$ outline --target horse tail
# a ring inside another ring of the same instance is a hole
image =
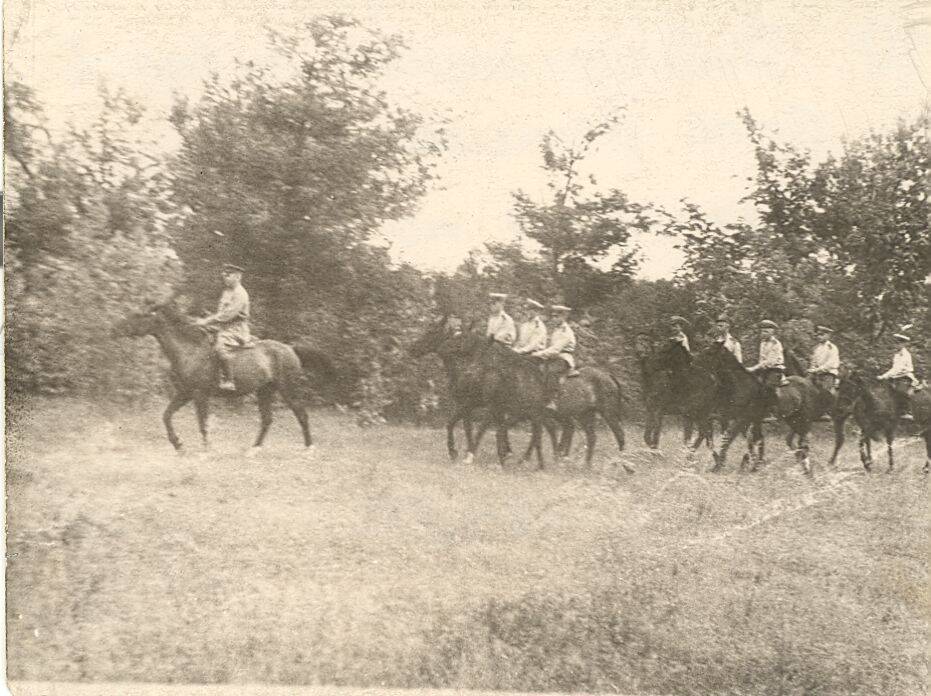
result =
[[[305,343],[298,343],[291,346],[300,361],[301,367],[306,371],[312,371],[328,381],[335,380],[338,375],[338,371],[333,363],[327,355],[321,351]]]

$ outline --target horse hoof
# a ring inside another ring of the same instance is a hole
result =
[[[449,459],[452,461],[456,461],[458,457],[458,452],[455,450],[449,450],[448,453]]]
[[[316,445],[311,444],[305,448],[304,453],[305,458],[311,459],[315,457],[317,453]]]
[[[259,446],[253,446],[246,450],[245,455],[244,453],[245,458],[249,459],[253,459],[260,453],[262,448]]]
[[[474,454],[470,452],[463,457],[462,462],[463,464],[468,465],[472,464],[474,461]]]

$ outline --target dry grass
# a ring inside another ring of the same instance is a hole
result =
[[[8,608],[10,678],[18,679],[334,684],[610,691],[675,694],[924,694],[928,510],[922,447],[907,444],[898,451],[900,468],[893,475],[859,473],[854,446],[847,446],[841,473],[819,469],[813,481],[801,476],[773,439],[773,461],[758,474],[697,474],[686,468],[670,433],[665,457],[639,450],[639,429],[628,428],[634,476],[614,467],[605,435],[592,472],[577,464],[541,472],[493,467],[491,438],[477,466],[449,465],[439,431],[398,427],[360,430],[339,414],[314,413],[311,421],[320,448],[314,460],[304,458],[291,414],[279,413],[265,454],[253,461],[241,456],[258,423],[251,409],[225,411],[214,433],[215,449],[205,456],[175,457],[161,433],[158,409],[102,413],[87,403],[40,400],[11,415],[8,460],[9,527]],[[188,442],[196,442],[193,415],[184,411],[177,420]],[[818,441],[812,458],[824,462],[828,442]]]

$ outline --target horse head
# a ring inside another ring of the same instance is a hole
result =
[[[424,334],[413,342],[408,351],[412,357],[418,358],[432,352],[436,352],[444,340],[454,329],[450,327],[450,318],[448,314],[443,314],[437,322],[432,323]]]
[[[670,340],[666,346],[661,350],[658,356],[662,366],[675,372],[680,372],[688,369],[692,362],[692,357],[682,344],[676,341]]]
[[[836,407],[839,412],[845,414],[849,414],[852,412],[854,403],[861,397],[866,389],[866,381],[862,373],[856,370],[849,370],[842,374],[837,388],[836,403]]]

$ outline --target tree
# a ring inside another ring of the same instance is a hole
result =
[[[327,16],[310,20],[292,34],[270,34],[270,42],[282,64],[275,66],[243,62],[227,80],[213,75],[198,102],[177,101],[170,118],[182,141],[171,166],[173,203],[186,214],[172,230],[175,247],[186,266],[186,289],[201,307],[214,304],[219,289],[215,272],[225,260],[242,265],[253,302],[255,332],[282,340],[308,339],[333,355],[346,377],[344,398],[374,419],[387,408],[398,408],[400,382],[418,381],[423,373],[409,369],[402,380],[399,375],[406,359],[396,347],[430,306],[427,281],[411,268],[394,268],[386,252],[368,244],[384,223],[411,214],[435,177],[435,166],[446,146],[441,123],[428,122],[427,117],[393,105],[380,86],[381,77],[403,48],[401,41],[343,17]]]
[[[240,65],[232,80],[210,79],[196,105],[179,99],[170,117],[183,142],[172,165],[174,202],[189,214],[174,232],[176,248],[187,266],[189,286],[196,296],[207,297],[213,290],[213,272],[224,259],[243,264],[260,299],[268,329],[285,335],[309,329],[298,317],[309,302],[326,304],[358,280],[353,255],[385,222],[411,214],[433,178],[436,161],[445,146],[441,127],[427,133],[425,117],[391,105],[379,85],[380,77],[402,48],[399,38],[368,30],[352,19],[331,16],[313,19],[292,35],[271,34],[271,44],[290,69],[286,76],[251,61]]]
[[[616,189],[601,192],[593,188],[598,184],[593,176],[588,177],[589,188],[582,184],[581,164],[600,138],[610,131],[619,120],[617,116],[611,116],[588,130],[577,145],[565,145],[552,130],[543,136],[540,149],[552,199],[545,203],[534,202],[529,195],[519,189],[514,195],[514,213],[523,234],[539,244],[551,286],[559,289],[564,300],[579,308],[598,301],[617,283],[629,281],[636,269],[636,250],[630,243],[631,232],[636,229],[647,230],[653,224],[646,207],[630,201],[624,193]]]
[[[931,186],[931,148],[928,138],[929,117],[927,113],[910,123],[902,121],[889,133],[876,133],[845,143],[842,154],[815,164],[810,154],[766,136],[747,111],[741,114],[755,150],[758,171],[749,198],[756,204],[765,232],[776,241],[791,263],[805,262],[816,269],[815,279],[829,302],[838,308],[847,307],[841,319],[877,337],[899,324],[914,320],[926,308],[924,281],[931,271],[931,210],[927,196]]]
[[[7,214],[9,272],[6,277],[8,384],[12,391],[67,392],[98,392],[110,396],[141,391],[157,383],[158,352],[153,344],[142,348],[110,339],[109,331],[114,322],[140,307],[145,296],[165,296],[179,277],[180,266],[156,217],[157,207],[151,202],[153,177],[141,176],[127,165],[145,157],[131,134],[138,112],[121,93],[104,101],[100,116],[85,133],[73,130],[56,141],[43,126],[42,110],[26,87],[13,89],[6,106],[7,127],[17,134],[14,146],[22,173],[9,177],[14,194],[9,200]],[[106,147],[90,147],[94,134],[106,134]],[[34,130],[46,137],[30,139]],[[110,177],[97,177],[99,172],[110,172]]]

